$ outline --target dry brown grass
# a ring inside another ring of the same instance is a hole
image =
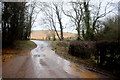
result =
[[[37,31],[33,31],[31,34],[31,39],[40,39],[45,40],[47,36],[52,36],[52,34],[56,33],[54,31],[44,30],[35,30]],[[73,33],[69,33],[65,32],[62,34],[64,34],[64,38],[71,38],[69,37],[73,38],[71,37],[76,37],[77,35]],[[57,34],[56,37],[58,40]],[[59,30],[58,33],[60,34]]]
[[[14,47],[13,46],[8,48],[2,49],[2,62],[5,62],[16,56],[25,56],[30,55],[31,48],[32,49],[36,47],[36,44],[34,42],[30,41],[16,41]]]

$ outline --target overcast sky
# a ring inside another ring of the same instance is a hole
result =
[[[45,26],[40,22],[42,22],[41,19],[43,18],[43,14],[40,12],[37,17],[36,21],[33,26],[32,30],[44,30],[49,28],[45,28],[47,27]],[[67,28],[64,29],[64,32],[69,32],[76,33],[76,31],[74,27],[70,27],[72,28],[68,27],[72,25],[68,23],[70,23],[70,22],[69,18],[64,15],[62,19],[63,25],[63,26]],[[98,5],[98,3],[99,1],[103,1],[102,4],[103,9],[104,7],[105,6],[107,2],[112,2],[117,4],[117,3],[119,0],[91,0],[91,3],[94,4]],[[51,1],[49,2],[53,1],[60,2],[62,1],[66,2],[73,1],[77,1],[75,0],[34,0],[36,1],[47,2]],[[19,1],[17,2],[22,1],[24,0],[1,0],[0,1],[8,1],[13,2],[11,1],[15,2],[16,1],[16,2]],[[105,12],[103,10],[105,9],[101,10],[101,12]],[[59,27],[56,28],[59,30]],[[80,0],[82,1],[84,0]],[[1,19],[1,15],[0,17]],[[29,1],[30,1],[31,0],[29,0]],[[1,12],[1,11],[0,10],[0,12]],[[116,13],[116,12],[115,11],[115,13]],[[42,24],[42,25],[41,26],[41,24]],[[57,25],[58,25],[58,24],[57,23]]]
[[[38,16],[35,23],[34,24],[32,30],[44,30],[49,29],[45,26],[40,24],[43,24],[41,23],[42,21],[41,20],[43,16],[41,12],[38,14]],[[67,32],[76,33],[76,30],[73,30],[76,28],[72,27],[70,28],[68,23],[70,22],[68,17],[64,16],[63,16],[62,20],[63,24],[63,26],[67,26],[66,27],[64,30],[64,32]],[[103,1],[102,4],[103,9],[102,7],[103,11],[102,9],[101,12],[104,12],[104,6],[108,3],[106,2],[111,2],[116,3],[120,0],[103,0],[101,1]],[[72,1],[77,1],[75,0],[37,0],[43,2],[47,2],[51,1],[49,2],[54,1],[58,2],[63,1],[67,2]],[[97,3],[102,0],[95,0],[91,0],[91,3],[97,5],[100,3]],[[59,27],[56,28],[59,30]],[[57,25],[58,25],[58,24],[57,23]]]

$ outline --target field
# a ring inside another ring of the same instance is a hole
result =
[[[55,31],[43,30],[35,30],[37,31],[32,31],[31,35],[31,39],[38,39],[45,40],[47,37],[51,37],[52,39],[52,37],[55,33]],[[73,38],[77,36],[77,34],[65,32],[62,34],[64,34],[64,38]],[[56,39],[58,39],[57,35],[55,35]],[[60,34],[59,30],[58,33],[59,34]]]

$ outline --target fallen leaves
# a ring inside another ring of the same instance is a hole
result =
[[[2,55],[2,62],[5,62],[9,60],[15,56],[16,55],[10,54],[4,54],[6,55]]]

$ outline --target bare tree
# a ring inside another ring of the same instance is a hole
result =
[[[57,16],[58,21],[60,26],[61,40],[63,40],[64,39],[63,34],[63,30],[62,19],[61,21],[62,17],[62,13],[61,6],[62,8],[62,3],[53,3],[53,4],[55,8],[54,9]]]
[[[80,40],[81,38],[80,32],[82,27],[81,23],[82,25],[83,13],[82,3],[78,1],[76,2],[70,2],[72,9],[73,10],[67,10],[67,11],[62,8],[63,13],[67,16],[71,18],[72,22],[74,22],[74,24],[75,24],[78,35],[78,38],[76,39]]]
[[[63,13],[67,16],[70,17],[71,21],[75,24],[78,35],[78,40],[82,39],[81,38],[81,33],[80,33],[82,30],[82,34],[83,38],[88,39],[86,40],[90,39],[88,40],[93,40],[94,38],[95,31],[97,31],[97,27],[95,26],[98,26],[98,22],[100,24],[99,18],[100,19],[104,17],[113,11],[114,8],[110,10],[108,10],[109,5],[110,7],[110,2],[106,4],[106,6],[104,8],[104,12],[102,13],[100,12],[102,4],[102,2],[99,2],[99,6],[98,4],[97,9],[95,13],[94,13],[88,9],[92,8],[93,10],[96,9],[94,4],[94,7],[91,7],[92,4],[90,4],[90,0],[85,1],[81,2],[79,1],[81,0],[79,0],[75,2],[70,2],[66,4],[72,4],[70,5],[71,9],[67,10],[69,9],[66,10],[62,8]]]
[[[36,3],[37,2],[33,1],[31,2],[27,5],[28,9],[27,8],[28,11],[26,17],[27,15],[28,26],[30,27],[27,27],[26,32],[26,34],[24,34],[29,36],[27,37],[30,37],[31,29],[35,21],[34,19],[33,21],[34,10],[35,12]]]
[[[105,5],[104,10],[104,12],[102,13],[100,13],[102,5],[103,2],[99,2],[99,5],[97,6],[92,5],[95,7],[92,9],[96,9],[94,8],[98,9],[94,12],[90,14],[93,14],[94,15],[92,21],[92,28],[94,32],[96,28],[96,24],[98,20],[99,22],[99,19],[104,17],[110,13],[116,8],[114,7],[109,10],[108,9],[111,5],[110,6],[111,2],[109,2]]]
[[[94,36],[92,35],[92,31],[90,27],[90,22],[91,16],[90,18],[90,13],[89,6],[90,8],[89,3],[90,0],[88,1],[84,1],[83,4],[84,8],[83,6],[84,10],[84,19],[83,17],[86,29],[86,34],[85,39],[88,39],[86,40],[91,39],[89,40],[93,39],[90,37]]]
[[[59,9],[58,4],[54,3],[40,2],[41,4],[42,5],[38,7],[42,9],[41,10],[45,16],[44,19],[45,23],[49,25],[50,28],[52,26],[55,32],[56,32],[56,36],[57,35],[59,40],[63,40],[63,28],[61,18],[60,7]],[[56,27],[56,15],[58,20],[58,21],[60,25],[61,35],[62,36],[59,35]],[[54,12],[55,12],[55,13],[54,14]]]
[[[88,31],[85,33],[89,36],[87,37],[92,39],[90,40],[94,40],[94,35],[97,30],[98,32],[97,27],[99,27],[100,19],[103,18],[110,13],[116,8],[114,7],[113,7],[110,9],[109,9],[111,5],[110,6],[111,2],[109,2],[104,6],[106,7],[102,7],[102,5],[103,1],[99,2],[98,1],[98,6],[92,5],[91,6],[90,1],[86,2],[84,2],[84,7],[85,11],[84,9],[85,13],[85,20],[86,18],[85,23],[87,28],[90,28],[86,30]],[[89,8],[91,7],[94,11],[95,9],[95,12],[92,12],[92,9],[90,12]],[[103,10],[101,13],[101,8]],[[90,24],[91,21],[91,26]]]

